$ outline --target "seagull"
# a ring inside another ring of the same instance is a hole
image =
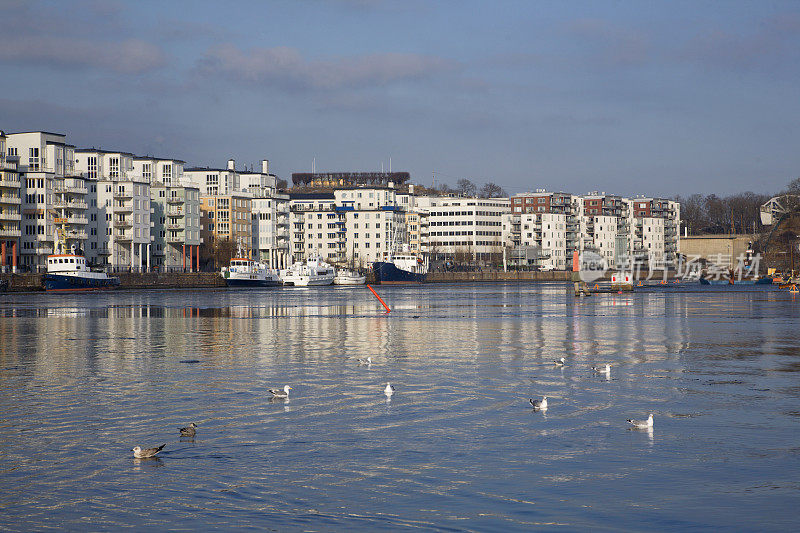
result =
[[[609,375],[611,370],[610,365],[611,364],[605,364],[605,367],[602,367],[592,366],[592,370],[597,373],[603,373],[607,375]]]
[[[535,410],[547,410],[548,406],[547,397],[543,396],[542,400],[537,400],[529,399],[529,401]]]
[[[288,399],[289,395],[289,390],[293,389],[290,385],[285,385],[283,389],[269,389],[269,392],[273,394],[272,398],[281,398]]]
[[[182,437],[194,437],[196,433],[195,427],[196,429],[197,425],[194,423],[191,423],[188,427],[180,428],[179,429],[181,438]]]
[[[132,449],[135,458],[149,458],[153,457],[158,453],[164,448],[166,444],[162,444],[161,446],[142,450],[139,445]]]
[[[359,358],[357,359],[359,364],[359,366],[364,365],[371,366],[372,363],[371,356],[369,356],[364,360],[363,360]]]
[[[634,428],[639,429],[651,429],[653,426],[653,415],[651,412],[646,420],[641,420],[627,419],[627,422],[631,424]]]
[[[392,395],[393,395],[395,389],[388,381],[387,384],[384,390],[384,394],[388,397]]]
[[[564,366],[565,364],[565,358],[563,357],[559,358],[561,359],[555,360],[553,362],[555,366]]]

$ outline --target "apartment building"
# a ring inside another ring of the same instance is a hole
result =
[[[151,252],[152,256],[152,265],[160,270],[171,271],[199,271],[201,236],[200,190],[195,187],[173,186],[157,183],[151,186],[152,232],[153,239]]]
[[[151,229],[150,180],[143,177],[134,166],[134,155],[126,152],[91,149],[75,150],[75,167],[85,176],[89,189],[90,202],[88,208],[88,245],[84,251],[88,263],[104,266],[113,270],[140,271],[150,269],[151,245]]]
[[[16,272],[18,264],[19,245],[21,234],[21,224],[22,216],[20,208],[21,204],[21,199],[20,195],[21,187],[18,164],[19,160],[18,156],[7,155],[6,134],[0,130],[0,272]]]
[[[75,147],[67,144],[65,135],[55,133],[38,131],[6,134],[6,156],[17,157],[20,182],[21,213],[19,258],[22,265],[34,270],[45,270],[47,255],[52,254],[57,239],[64,243],[67,250],[73,248],[82,249],[86,240],[86,190],[83,184],[83,178],[74,166]]]
[[[633,227],[631,247],[633,256],[641,262],[645,261],[654,268],[659,268],[676,262],[679,249],[680,206],[678,202],[659,198],[637,197],[629,201],[629,208],[632,214]]]
[[[229,158],[226,168],[193,167],[184,169],[183,173],[184,185],[195,187],[199,189],[202,197],[221,196],[226,196],[241,191],[240,174],[236,169],[235,160]]]
[[[291,262],[289,242],[289,195],[277,193],[277,176],[269,172],[269,161],[265,159],[260,162],[260,171],[245,170],[240,173],[239,182],[243,191],[252,195],[251,214],[252,226],[251,230],[252,236],[251,248],[254,252],[253,257],[276,269],[287,268]]]
[[[290,227],[292,262],[302,261],[311,255],[316,255],[330,262],[338,262],[344,260],[345,254],[345,225],[346,221],[344,211],[336,209],[336,199],[333,192],[321,192],[317,193],[290,193]]]
[[[465,260],[488,260],[495,259],[503,253],[504,244],[503,227],[503,219],[511,210],[509,198],[493,198],[489,199],[456,197],[433,197],[423,196],[415,199],[417,210],[428,212],[428,250],[433,259],[458,258]]]
[[[201,235],[202,242],[210,248],[209,252],[213,254],[215,249],[219,246],[228,243],[232,246],[234,252],[240,249],[242,254],[250,254],[249,246],[252,242],[252,225],[251,221],[252,203],[252,198],[249,193],[241,192],[233,192],[226,194],[204,196],[200,191]],[[190,247],[190,264],[193,259],[192,252]]]

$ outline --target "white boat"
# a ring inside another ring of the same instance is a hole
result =
[[[227,286],[232,287],[254,287],[275,286],[280,284],[280,277],[276,272],[271,270],[264,264],[248,258],[242,257],[236,257],[231,259],[228,267],[221,268],[221,275],[225,280]]]
[[[333,281],[334,285],[363,285],[366,281],[366,276],[352,270],[346,269],[339,269],[336,274]]]
[[[47,273],[42,277],[42,282],[46,291],[83,291],[109,289],[117,288],[120,283],[119,278],[109,276],[104,272],[91,271],[87,265],[85,257],[76,251],[74,246],[71,253],[52,254],[47,257]]]
[[[311,256],[306,261],[294,263],[291,267],[285,270],[281,271],[281,280],[284,285],[295,286],[306,286],[329,285],[333,283],[335,275],[335,268],[316,256]]]

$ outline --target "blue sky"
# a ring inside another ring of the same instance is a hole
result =
[[[645,2],[305,0],[217,2],[193,1],[0,1],[0,128],[9,131],[45,130],[67,133],[71,144],[182,159],[193,165],[221,166],[231,156],[244,165],[270,158],[272,171],[287,180],[293,172],[308,172],[315,158],[317,171],[368,171],[383,168],[410,171],[414,182],[430,185],[432,176],[451,185],[464,176],[478,185],[493,180],[512,194],[537,188],[578,193],[598,190],[627,195],[728,194],[742,191],[775,192],[800,175],[800,2]]]

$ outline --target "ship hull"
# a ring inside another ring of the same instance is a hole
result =
[[[224,280],[228,287],[264,287],[277,286],[280,284],[280,280],[260,279],[238,279],[228,278]]]
[[[48,273],[44,275],[42,279],[44,287],[46,291],[60,292],[71,291],[85,291],[114,289],[118,287],[120,283],[119,278],[111,277],[98,277],[94,276],[90,277],[71,275],[65,275]]]
[[[393,284],[420,283],[424,282],[427,274],[416,273],[403,270],[397,267],[393,263],[385,262],[374,262],[373,269],[377,281],[381,284]]]

